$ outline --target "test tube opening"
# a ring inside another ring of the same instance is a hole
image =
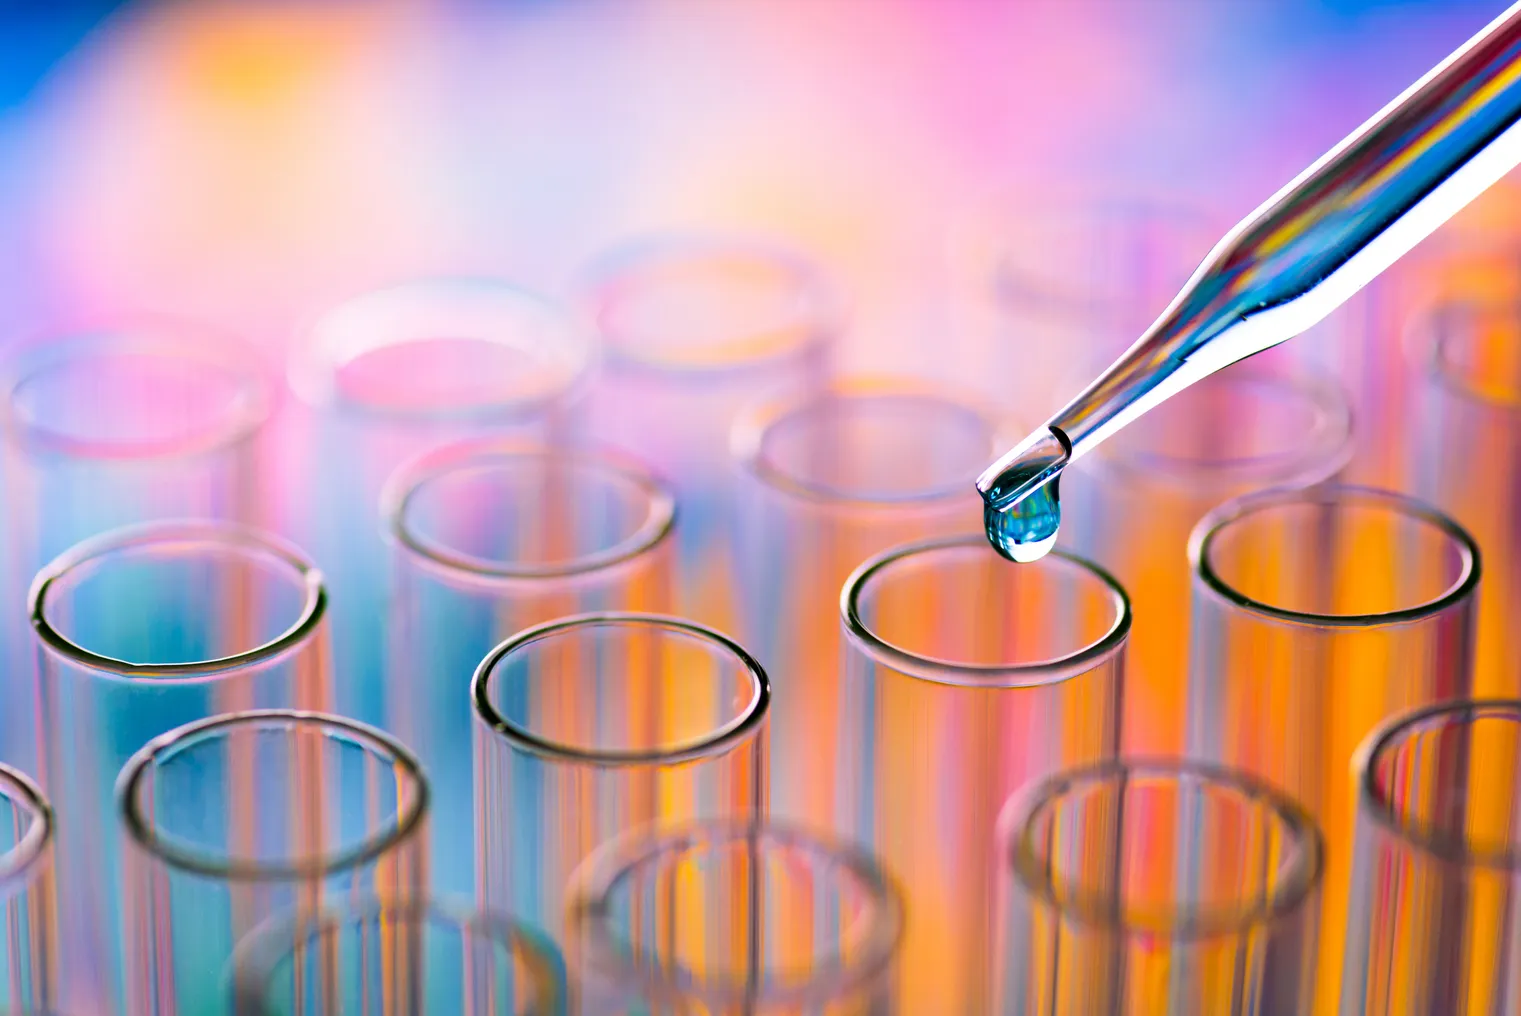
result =
[[[1437,383],[1461,398],[1506,414],[1521,412],[1521,301],[1468,299],[1438,305],[1414,334],[1425,347],[1418,354]],[[1459,449],[1442,449],[1445,454],[1461,453]]]
[[[909,508],[918,503],[966,500],[975,508],[971,485],[998,444],[1000,427],[975,401],[908,381],[864,378],[839,381],[816,393],[756,405],[737,419],[731,441],[735,457],[758,480],[785,494],[817,503],[845,508]]]
[[[652,551],[669,536],[675,516],[675,499],[667,488],[635,461],[609,453],[543,449],[489,440],[457,443],[424,455],[401,469],[382,496],[391,536],[409,553],[449,577],[486,580],[570,578],[610,567]]]
[[[821,272],[805,259],[780,246],[752,238],[694,235],[650,238],[611,253],[589,271],[581,286],[581,301],[605,341],[608,355],[616,364],[665,371],[717,371],[822,354],[838,325],[839,307]]]
[[[29,592],[29,612],[36,636],[51,650],[76,663],[123,677],[191,680],[283,658],[308,641],[324,616],[326,601],[319,572],[298,550],[268,535],[231,524],[189,521],[156,523],[124,528],[81,543],[41,570]]]
[[[346,1013],[391,1012],[384,999],[417,1016],[469,1013],[473,1016],[563,1016],[566,972],[558,951],[541,933],[495,913],[470,910],[451,901],[410,899],[394,901],[364,898],[331,906],[313,915],[280,916],[250,933],[239,945],[233,961],[231,987],[237,1016],[283,1016],[326,1011],[329,1004]]]
[[[1036,563],[1017,565],[990,553],[982,536],[964,536],[925,541],[891,550],[866,561],[848,580],[842,592],[841,607],[847,635],[860,650],[893,669],[939,683],[986,687],[1019,687],[1051,683],[1088,670],[1122,650],[1131,625],[1130,603],[1124,589],[1100,567],[1058,549]]]
[[[516,749],[553,759],[594,766],[669,765],[720,755],[749,739],[765,721],[771,691],[764,670],[741,646],[716,631],[678,618],[634,613],[600,613],[575,616],[530,628],[498,646],[481,664],[471,684],[475,710],[486,728]],[[598,702],[597,709],[576,709],[576,703]]]
[[[543,298],[508,284],[484,279],[440,278],[408,283],[356,296],[314,320],[290,364],[289,381],[296,394],[311,405],[399,419],[527,418],[574,397],[588,377],[594,358],[591,338],[572,319]]]
[[[700,1006],[705,1011],[792,1011],[793,1007],[827,1006],[879,990],[893,962],[903,931],[904,906],[896,883],[868,854],[783,824],[718,821],[664,831],[638,830],[606,845],[588,858],[574,876],[567,909],[567,939],[584,951],[575,955],[587,975],[620,986],[635,985],[647,998],[679,1006]]]
[[[187,326],[164,322],[77,335],[21,349],[0,370],[4,392],[0,407],[7,432],[19,446],[41,454],[108,461],[158,459],[200,454],[231,446],[252,436],[268,417],[273,399],[269,380],[253,354],[221,336],[196,334]]]
[[[11,767],[0,764],[0,896],[7,896],[23,888],[31,881],[39,865],[43,863],[54,836],[54,813],[46,797],[31,778]]]
[[[192,723],[155,738],[131,758],[116,783],[117,808],[129,839],[151,857],[180,870],[222,879],[282,881],[328,877],[374,860],[414,836],[428,812],[429,790],[419,764],[405,748],[379,731],[340,717],[292,710],[249,710]],[[251,828],[250,802],[237,799],[257,772],[259,800],[280,805],[256,808],[261,819]]]

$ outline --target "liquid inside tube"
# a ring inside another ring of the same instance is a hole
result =
[[[984,525],[989,541],[1000,554],[1012,561],[1026,563],[1040,559],[1053,547],[1058,534],[1060,515],[1058,477],[1070,457],[1070,446],[1059,430],[1047,428],[1029,438],[1011,453],[1006,465],[1002,461],[977,484],[984,500]]]

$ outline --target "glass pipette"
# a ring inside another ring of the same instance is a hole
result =
[[[988,538],[1003,555],[1023,562],[1041,557],[1054,543],[1060,518],[1057,483],[1061,470],[1138,416],[1218,369],[1291,338],[1317,323],[1521,161],[1521,5],[1519,1],[1237,225],[1217,244],[1181,292],[1134,345],[1060,412],[993,464],[978,478]]]

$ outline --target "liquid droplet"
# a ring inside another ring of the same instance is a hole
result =
[[[1005,557],[1018,563],[1030,563],[1042,557],[1054,546],[1060,523],[1058,480],[1054,477],[1022,499],[1001,509],[989,504],[985,505],[985,529],[990,542]]]

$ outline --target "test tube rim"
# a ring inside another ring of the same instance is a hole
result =
[[[0,856],[0,897],[9,896],[29,884],[42,864],[56,831],[56,817],[53,807],[36,781],[20,770],[8,764],[0,763],[0,797],[25,805],[31,818],[25,832],[12,847]]]
[[[1316,628],[1376,628],[1415,623],[1440,614],[1473,595],[1482,575],[1482,556],[1477,542],[1457,521],[1427,503],[1396,491],[1345,483],[1326,483],[1304,488],[1278,488],[1256,491],[1228,500],[1204,515],[1189,533],[1188,554],[1194,576],[1204,589],[1231,607],[1277,621]],[[1379,612],[1355,614],[1325,614],[1281,608],[1238,593],[1210,564],[1209,551],[1214,540],[1224,528],[1253,514],[1291,504],[1332,504],[1345,496],[1373,503],[1438,530],[1456,546],[1462,563],[1458,578],[1440,595],[1409,607]]]
[[[1515,397],[1507,398],[1470,383],[1446,355],[1449,337],[1442,325],[1443,316],[1457,308],[1484,307],[1489,302],[1470,298],[1443,301],[1430,309],[1413,326],[1410,344],[1415,346],[1415,357],[1435,384],[1459,398],[1480,408],[1508,416],[1521,415],[1521,391]],[[1521,315],[1521,302],[1509,307],[1511,316]]]
[[[1223,487],[1248,483],[1254,488],[1308,486],[1328,481],[1346,466],[1354,453],[1352,409],[1345,390],[1332,379],[1307,372],[1284,373],[1266,372],[1220,372],[1204,383],[1236,384],[1261,388],[1273,387],[1305,397],[1315,408],[1317,419],[1308,442],[1273,453],[1225,460],[1209,468],[1199,468],[1192,460],[1145,452],[1138,456],[1119,439],[1101,444],[1089,461],[1093,470],[1107,480],[1161,484],[1203,495]]]
[[[438,275],[410,279],[357,292],[314,315],[298,331],[299,337],[286,364],[286,384],[301,402],[313,408],[380,422],[425,423],[432,421],[488,421],[529,419],[556,405],[573,403],[589,386],[599,359],[595,341],[579,320],[549,296],[507,280],[475,275]],[[525,352],[522,345],[487,335],[425,334],[397,340],[354,345],[346,357],[317,335],[340,312],[351,312],[369,302],[432,290],[446,291],[492,293],[517,304],[553,323],[562,340],[557,347],[570,352],[566,384],[537,394],[466,405],[399,407],[346,397],[335,381],[338,369],[376,351],[411,343],[462,337]]]
[[[531,982],[540,990],[515,1016],[560,1016],[565,993],[565,972],[563,959],[552,941],[542,931],[495,911],[481,909],[449,898],[428,896],[385,899],[370,894],[356,900],[346,898],[330,902],[312,915],[288,911],[269,917],[236,944],[227,972],[235,1011],[260,1016],[270,1014],[264,990],[274,971],[291,955],[290,943],[301,934],[300,944],[308,947],[314,938],[335,928],[351,927],[372,921],[384,924],[429,924],[437,920],[468,931],[479,931],[508,948],[508,955],[523,961]]]
[[[628,239],[604,252],[584,268],[572,286],[575,303],[601,341],[604,360],[613,369],[683,378],[697,381],[747,372],[822,354],[832,344],[845,316],[843,302],[820,265],[806,254],[777,239],[715,230],[648,234]],[[702,357],[690,362],[677,357],[640,354],[637,343],[620,341],[617,331],[603,326],[607,291],[651,264],[705,259],[716,254],[750,260],[790,275],[798,284],[804,306],[781,332],[798,332],[797,339],[773,342],[761,353],[714,359]]]
[[[1401,843],[1447,863],[1490,870],[1521,870],[1521,839],[1499,849],[1469,846],[1462,838],[1445,836],[1401,820],[1374,782],[1374,764],[1380,755],[1402,737],[1434,719],[1457,715],[1469,720],[1486,713],[1513,716],[1521,728],[1521,699],[1480,698],[1440,702],[1396,715],[1376,726],[1359,745],[1352,757],[1352,769],[1357,785],[1359,814],[1365,815],[1387,834]]]
[[[29,341],[8,355],[0,369],[0,429],[12,445],[31,452],[95,461],[149,461],[206,455],[250,440],[268,420],[277,400],[275,388],[260,357],[249,347],[202,324],[165,317],[147,317],[85,327],[54,338]],[[15,410],[15,393],[32,378],[76,360],[110,354],[190,362],[223,372],[236,381],[237,393],[220,424],[175,437],[129,442],[74,437],[38,424]]]
[[[44,567],[33,580],[28,593],[27,607],[32,629],[46,649],[72,663],[117,678],[171,680],[180,683],[215,680],[231,671],[272,663],[298,652],[319,628],[325,616],[328,599],[321,572],[299,549],[274,535],[239,524],[207,520],[171,520],[121,527],[77,543]],[[67,638],[47,617],[47,596],[63,578],[84,568],[97,567],[110,556],[160,546],[169,548],[211,546],[232,554],[260,555],[292,570],[304,592],[301,610],[291,624],[276,637],[240,653],[207,660],[170,663],[135,663],[96,653]]]
[[[825,508],[849,511],[895,512],[965,501],[974,509],[981,506],[969,492],[987,459],[996,456],[1010,427],[1000,422],[973,394],[911,378],[861,375],[836,378],[816,389],[753,402],[740,411],[730,431],[730,454],[756,481],[781,494]],[[774,463],[766,453],[766,439],[772,427],[802,411],[831,400],[841,402],[869,401],[883,398],[928,403],[955,410],[986,425],[990,439],[985,456],[967,476],[940,484],[923,491],[892,497],[868,497],[800,479]]]
[[[431,788],[420,762],[404,745],[379,729],[341,715],[297,709],[256,709],[218,714],[188,723],[152,738],[129,758],[114,783],[115,808],[129,840],[152,858],[178,870],[202,876],[239,882],[266,883],[333,876],[370,862],[415,835],[431,811]],[[358,843],[334,853],[278,863],[247,862],[181,848],[153,833],[154,822],[140,813],[137,792],[148,771],[159,761],[171,761],[179,751],[220,735],[229,727],[293,728],[305,725],[320,729],[325,736],[334,733],[380,759],[388,760],[398,776],[397,784],[414,788],[409,807],[402,793],[393,825],[378,834],[367,835]]]
[[[1129,595],[1113,575],[1089,559],[1057,547],[1037,563],[1008,565],[1015,568],[1050,567],[1042,562],[1058,562],[1096,579],[1107,591],[1116,607],[1116,619],[1101,636],[1073,652],[1051,659],[1009,664],[978,664],[957,662],[908,652],[879,636],[863,621],[858,605],[859,593],[874,575],[902,559],[939,550],[977,548],[993,553],[984,534],[966,534],[918,541],[890,548],[865,560],[847,579],[841,591],[840,606],[845,633],[853,644],[878,664],[915,678],[951,686],[1013,689],[1051,685],[1089,672],[1123,650],[1134,619]]]
[[[675,1003],[696,999],[709,1006],[758,1005],[769,1007],[824,1005],[841,999],[889,970],[903,937],[905,905],[900,883],[877,859],[861,847],[788,822],[730,817],[686,822],[675,826],[652,824],[624,833],[600,845],[579,864],[570,880],[566,906],[566,941],[584,941],[593,958],[577,964],[604,965],[612,976],[637,982],[651,1000]],[[606,924],[607,900],[619,883],[629,879],[638,867],[655,867],[659,858],[688,853],[694,845],[763,838],[806,849],[845,869],[871,893],[874,913],[858,917],[860,941],[853,944],[864,956],[855,963],[835,965],[831,980],[798,978],[803,984],[772,993],[757,994],[747,985],[730,981],[715,991],[679,987],[649,973],[648,966],[634,962],[629,952],[615,943]]]
[[[609,449],[560,449],[497,438],[477,438],[454,442],[431,449],[400,467],[390,478],[381,496],[385,535],[411,559],[452,580],[493,584],[581,578],[605,573],[661,546],[672,532],[677,512],[676,498],[667,485],[636,459]],[[430,482],[473,467],[488,468],[482,464],[512,460],[542,460],[550,458],[566,461],[603,476],[615,474],[646,494],[649,506],[644,519],[632,532],[606,548],[566,560],[537,564],[504,563],[461,552],[414,532],[407,522],[407,512],[414,498]]]
[[[762,665],[737,642],[717,630],[688,619],[668,615],[639,612],[595,612],[572,615],[529,627],[498,644],[479,664],[471,680],[471,694],[476,719],[511,748],[552,761],[606,768],[671,765],[719,757],[750,740],[768,718],[771,693],[769,679]],[[506,718],[491,701],[490,684],[497,665],[513,652],[538,641],[587,627],[634,625],[663,628],[711,645],[730,656],[752,680],[752,695],[743,710],[701,739],[665,748],[634,751],[586,751],[545,738]]]
[[[1241,933],[1254,926],[1270,925],[1289,917],[1312,897],[1325,870],[1324,836],[1308,811],[1280,789],[1248,772],[1194,758],[1133,756],[1108,759],[1053,774],[1025,785],[1011,796],[1000,812],[997,825],[1000,854],[1026,894],[1065,917],[1088,926],[1146,935],[1164,932],[1174,941],[1201,941]],[[1132,921],[1120,906],[1097,895],[1072,893],[1060,900],[1050,884],[1050,864],[1041,861],[1031,842],[1031,822],[1041,810],[1081,783],[1098,783],[1111,779],[1125,780],[1138,773],[1177,777],[1192,776],[1203,782],[1227,787],[1244,798],[1264,803],[1293,835],[1300,848],[1293,854],[1278,891],[1252,906],[1200,908],[1184,920],[1167,923]]]

